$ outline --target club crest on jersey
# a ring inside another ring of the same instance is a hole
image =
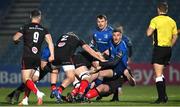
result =
[[[35,54],[37,54],[38,50],[36,47],[32,47],[32,52]]]
[[[59,44],[58,42],[58,47],[63,47],[65,44],[65,42],[60,42]]]
[[[108,34],[104,34],[104,38],[108,39],[106,38],[108,38]]]

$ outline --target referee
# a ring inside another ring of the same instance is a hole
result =
[[[177,28],[176,23],[173,19],[168,16],[167,17],[168,8],[168,4],[165,2],[160,2],[157,6],[157,8],[158,16],[154,17],[150,22],[149,28],[147,30],[147,35],[148,37],[153,36],[153,47],[152,62],[156,77],[155,82],[156,80],[156,86],[158,94],[158,99],[153,103],[158,103],[156,104],[162,103],[166,103],[168,100],[167,93],[166,95],[166,90],[165,79],[163,75],[163,70],[166,65],[168,65],[171,57],[172,48],[175,43],[177,39]]]

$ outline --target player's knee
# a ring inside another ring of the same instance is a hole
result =
[[[22,80],[25,85],[26,83],[27,80],[32,80],[32,79],[27,77],[23,77]]]
[[[89,75],[88,71],[87,71],[80,73],[79,78],[82,80],[88,80],[89,82],[90,78],[90,73]]]
[[[35,82],[39,80],[40,73],[39,70],[36,70],[32,78],[33,82]]]

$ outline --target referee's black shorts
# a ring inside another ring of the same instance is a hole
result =
[[[169,65],[170,60],[171,56],[172,52],[171,54],[172,50],[171,47],[166,47],[154,46],[152,56],[152,63],[151,61],[152,64],[157,63],[157,64],[166,65],[164,66]]]

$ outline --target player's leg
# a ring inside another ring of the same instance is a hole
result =
[[[63,90],[72,83],[75,79],[75,75],[74,70],[75,70],[74,65],[66,65],[62,66],[65,72],[66,76],[66,77],[62,82],[62,83],[59,87],[58,91],[61,95],[63,91]]]
[[[50,78],[51,84],[51,89],[50,87],[51,91],[50,98],[55,98],[53,97],[58,96],[58,94],[57,90],[58,92],[56,84],[57,82],[59,70],[58,69],[54,69],[50,74],[50,76],[51,80]]]
[[[20,101],[19,105],[18,103],[19,106],[28,105],[28,100],[30,93],[31,92],[29,88],[25,87],[24,97],[23,97],[22,101]]]
[[[84,95],[86,90],[89,85],[90,81],[90,75],[88,71],[88,68],[85,66],[81,66],[77,68],[76,68],[75,72],[77,76],[78,75],[81,81],[80,80],[79,92],[77,96],[77,98],[79,101],[83,99]]]
[[[158,94],[158,98],[155,102],[155,103],[159,103],[164,102],[165,104],[166,100],[165,98],[167,97],[165,90],[165,84],[163,80],[162,74],[163,74],[164,65],[159,65],[161,64],[154,63],[153,66],[154,66],[154,70],[156,75],[156,86]]]
[[[20,93],[24,92],[25,88],[25,86],[23,82],[19,87],[14,90],[9,94],[7,95],[6,100],[7,102],[13,104],[14,102],[18,102],[19,100]]]
[[[152,61],[153,67],[155,72],[156,80],[156,86],[158,94],[158,99],[154,102],[157,103],[166,103],[168,99],[166,92],[166,88],[165,79],[163,75],[163,71],[165,66],[168,65],[171,57],[171,48],[167,47],[161,48],[163,47],[154,47]]]
[[[80,82],[75,76],[75,79],[73,83],[73,88],[71,92],[67,94],[66,101],[69,102],[74,102],[77,100],[75,99],[78,94],[79,90]]]
[[[90,90],[89,90],[85,96],[86,98],[91,99],[95,97],[97,97],[101,94],[99,93],[108,93],[110,89],[110,87],[106,84],[102,84],[97,87]]]
[[[131,86],[135,86],[136,84],[136,82],[134,78],[128,69],[125,69],[123,73],[127,78],[128,82]]]
[[[34,72],[34,70],[32,69],[23,69],[22,72],[22,79],[24,83],[27,87],[28,88],[36,95],[37,95],[38,101],[38,105],[41,105],[42,103],[42,98],[44,95],[44,93],[40,92],[34,83],[32,79]]]

